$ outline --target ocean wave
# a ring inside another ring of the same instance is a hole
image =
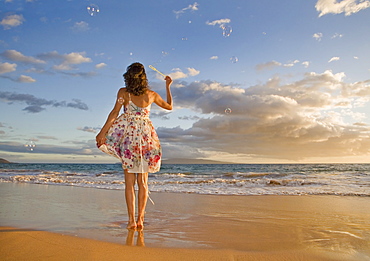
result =
[[[369,186],[370,182],[370,165],[361,165],[356,169],[355,165],[272,165],[229,165],[223,166],[201,165],[168,165],[159,173],[149,174],[149,189],[154,192],[169,192],[221,195],[329,195],[352,196],[370,196]],[[18,170],[14,165],[0,170],[0,182],[72,186],[124,190],[124,176],[120,165],[79,164],[22,164]]]

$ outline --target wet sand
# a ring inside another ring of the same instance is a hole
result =
[[[148,204],[144,231],[130,231],[125,228],[127,220],[123,191],[49,185],[0,183],[0,225],[2,226],[0,236],[0,260],[68,260],[68,256],[78,261],[82,256],[86,260],[95,260],[99,259],[112,260],[118,259],[123,260],[370,260],[370,199],[358,197],[314,196],[228,196],[173,193],[152,193],[151,197],[156,205]]]

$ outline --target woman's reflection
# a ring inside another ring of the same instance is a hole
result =
[[[137,231],[137,237],[136,246],[145,246],[144,239],[144,234],[143,230],[128,229],[128,232],[126,240],[126,245],[130,246],[134,246],[134,243],[135,231]]]

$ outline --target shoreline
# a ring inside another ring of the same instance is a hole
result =
[[[31,228],[41,234],[56,233],[59,237],[99,241],[124,247],[127,243],[133,245],[146,245],[145,249],[163,250],[167,253],[175,250],[211,253],[229,251],[223,260],[233,260],[227,258],[241,254],[247,256],[260,254],[280,260],[370,260],[370,197],[336,196],[276,196],[270,195],[258,196],[207,195],[163,192],[150,193],[155,205],[148,202],[146,213],[145,227],[141,234],[137,232],[131,233],[125,228],[127,220],[123,191],[67,186],[8,183],[0,183],[0,227],[14,227],[13,232],[2,231],[1,236],[21,236],[23,240],[30,239],[29,231],[23,231]],[[11,247],[8,239],[4,238],[5,248]],[[43,241],[45,246],[52,247],[47,239]],[[123,251],[132,252],[135,246]],[[20,250],[20,245],[14,245],[16,251]],[[210,254],[204,260],[208,260],[215,254]],[[296,259],[282,258],[294,255]],[[177,260],[198,260],[177,258]]]

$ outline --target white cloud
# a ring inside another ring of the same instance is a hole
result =
[[[314,37],[317,41],[321,41],[321,40],[323,36],[323,34],[321,33],[316,33],[313,35],[313,39]]]
[[[370,1],[366,0],[343,0],[338,2],[338,0],[318,0],[315,6],[317,11],[319,12],[319,17],[320,17],[327,14],[336,14],[345,13],[346,16],[356,13],[362,10],[370,7]]]
[[[218,58],[218,56],[213,56],[209,58],[212,60],[217,60]]]
[[[71,52],[73,53],[65,54],[63,55],[63,59],[64,57],[66,63],[71,64],[76,64],[87,63],[92,61],[91,58],[85,57],[86,53],[84,52]]]
[[[223,19],[215,20],[210,22],[208,21],[205,23],[208,25],[213,25],[211,26],[218,25],[222,26],[223,25],[231,22],[231,20],[227,18],[225,18]]]
[[[299,60],[295,60],[292,62],[290,62],[286,64],[283,64],[283,67],[292,67],[297,63],[299,63]]]
[[[81,22],[77,22],[71,27],[72,29],[73,30],[77,32],[87,31],[91,28],[89,28],[89,24],[88,23],[84,21],[79,21]]]
[[[0,25],[2,25],[5,31],[6,30],[13,28],[11,27],[16,27],[21,25],[25,20],[23,16],[24,15],[19,15],[13,14],[15,15],[9,15],[3,18],[3,19],[0,23]]]
[[[184,73],[180,68],[176,68],[172,69],[173,72],[168,75],[174,80],[178,79],[187,78],[189,77],[198,75],[200,72],[201,71],[194,69],[196,68],[189,68],[191,67],[187,68],[188,73]],[[162,80],[162,76],[160,76],[161,78]]]
[[[92,58],[86,57],[86,53],[84,52],[72,52],[68,54],[59,54],[56,50],[51,52],[38,55],[43,59],[48,60],[52,60],[61,61],[61,63],[53,66],[53,69],[58,70],[72,70],[75,68],[71,65],[75,65],[79,64],[92,62]]]
[[[5,62],[6,63],[0,63],[0,74],[2,74],[15,71],[17,66],[16,64],[13,64]]]
[[[331,62],[340,60],[340,57],[333,57],[327,62],[330,63]]]
[[[281,63],[274,60],[272,61],[260,64],[257,64],[255,67],[256,70],[259,71],[266,70],[270,70],[276,67],[292,67],[296,64],[300,62],[299,60],[289,61],[288,63],[284,64]]]
[[[309,61],[306,61],[302,62],[302,65],[306,68],[308,68],[310,64],[310,62]]]
[[[36,82],[36,80],[29,76],[21,75],[17,80],[17,82],[25,83],[29,83]]]
[[[196,2],[195,1],[193,5],[191,5],[191,4],[186,7],[181,9],[182,10],[174,11],[176,10],[172,11],[176,14],[176,18],[177,18],[186,11],[188,10],[193,11],[197,11],[198,9],[199,4]]]
[[[187,68],[188,72],[188,75],[191,76],[195,76],[199,74],[200,72],[201,71],[194,69],[196,68]]]
[[[98,63],[100,64],[96,64],[95,67],[96,69],[100,69],[105,67],[108,65],[104,63]]]
[[[342,38],[343,36],[343,34],[335,33],[331,38],[331,39],[338,38]]]
[[[30,56],[26,56],[19,52],[15,50],[7,50],[2,53],[1,52],[1,56],[12,61],[16,61],[29,64],[42,64],[47,63],[44,61]]]
[[[255,67],[257,71],[261,71],[266,69],[270,70],[275,67],[277,67],[283,65],[279,62],[273,60],[273,61],[268,62],[261,64],[257,64]]]

